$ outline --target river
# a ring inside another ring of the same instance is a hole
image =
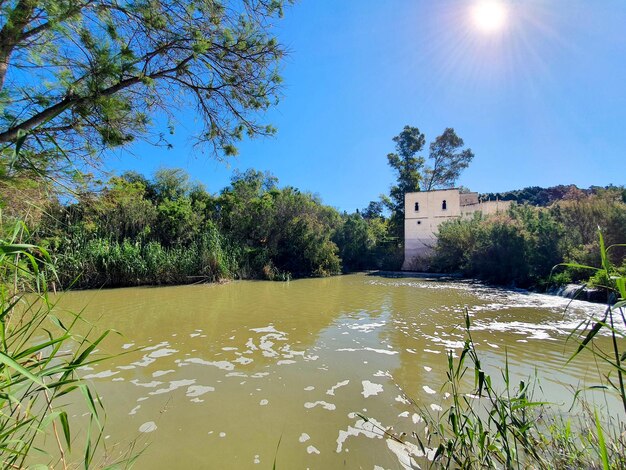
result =
[[[363,273],[322,279],[305,279],[288,282],[238,281],[225,284],[72,292],[64,294],[58,309],[81,310],[97,331],[107,328],[115,329],[97,353],[115,355],[80,373],[97,388],[106,409],[105,443],[113,452],[131,442],[143,452],[134,468],[144,469],[247,468],[277,468],[401,468],[401,454],[371,423],[410,434],[419,419],[419,409],[407,402],[408,397],[435,414],[447,403],[441,387],[445,381],[447,351],[461,351],[464,339],[464,308],[471,314],[473,337],[485,362],[495,368],[503,365],[506,351],[513,376],[524,379],[538,371],[546,399],[568,406],[572,395],[568,388],[597,384],[597,373],[588,356],[564,366],[575,344],[564,339],[580,321],[603,312],[603,306],[574,301],[565,312],[569,300],[551,296],[490,288],[468,282],[382,277]],[[367,424],[359,414],[372,419]]]

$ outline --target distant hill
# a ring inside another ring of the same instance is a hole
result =
[[[605,189],[617,189],[613,185],[605,187],[593,186],[587,189],[583,189],[579,188],[575,185],[559,185],[546,188],[536,186],[528,187],[523,189],[494,193],[488,193],[480,194],[481,200],[493,200],[514,201],[520,204],[527,204],[537,206],[548,206],[557,201],[573,197],[583,194],[589,195]],[[626,200],[626,189],[620,187],[623,193]]]

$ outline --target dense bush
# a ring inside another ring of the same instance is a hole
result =
[[[251,170],[233,175],[232,184],[217,195],[210,195],[201,185],[192,185],[184,171],[175,170],[158,170],[152,181],[134,172],[113,178],[99,191],[87,190],[69,204],[54,202],[49,205],[36,231],[39,241],[50,248],[59,269],[61,285],[79,287],[128,286],[148,284],[175,284],[240,277],[249,278],[282,279],[306,276],[327,276],[341,272],[339,250],[332,237],[344,221],[336,210],[323,205],[317,197],[290,187],[279,189],[275,178],[270,175]]]
[[[563,261],[593,266],[600,265],[597,229],[601,228],[608,245],[626,242],[626,207],[620,189],[608,189],[589,194],[581,192],[571,192],[568,198],[560,201],[547,208],[514,205],[506,212],[488,218],[477,215],[471,219],[462,219],[446,222],[440,226],[433,268],[445,272],[458,272],[494,283],[524,286],[545,284],[549,278],[553,267]],[[589,273],[583,269],[571,267],[554,275],[552,282],[565,283],[589,278]],[[616,246],[609,250],[610,259],[617,266],[624,266],[626,250],[622,247]]]

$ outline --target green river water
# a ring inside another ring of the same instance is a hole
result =
[[[114,452],[134,441],[136,450],[144,450],[135,469],[272,468],[292,469],[377,468],[406,468],[406,450],[384,437],[371,423],[409,434],[419,426],[419,410],[408,402],[407,396],[435,415],[447,401],[440,388],[446,379],[446,350],[460,351],[464,338],[464,308],[472,315],[473,335],[485,362],[495,367],[503,365],[506,351],[514,376],[524,379],[538,369],[545,398],[568,406],[572,396],[567,387],[597,384],[597,373],[589,356],[564,367],[574,345],[564,340],[580,320],[603,313],[603,306],[574,301],[565,313],[568,300],[550,296],[489,288],[470,283],[356,274],[323,279],[305,279],[285,283],[244,281],[207,285],[73,292],[62,295],[61,308],[80,311],[101,330],[110,327],[121,334],[109,336],[98,353],[118,355],[80,373],[97,388],[106,409],[105,445]],[[75,419],[85,410],[76,398]],[[356,413],[372,419],[366,424]]]

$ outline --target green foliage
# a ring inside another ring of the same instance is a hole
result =
[[[537,186],[528,187],[518,190],[494,193],[485,193],[480,195],[480,200],[492,200],[513,201],[520,205],[527,204],[533,206],[538,206],[547,207],[556,202],[563,200],[580,191],[585,194],[590,194],[593,190],[580,190],[574,185],[560,185],[552,187],[545,188]]]
[[[0,461],[3,468],[24,468],[28,466],[61,464],[65,469],[80,462],[86,468],[91,467],[101,447],[103,409],[97,394],[81,381],[76,371],[94,362],[94,351],[110,332],[105,330],[95,341],[75,333],[77,324],[82,321],[80,315],[73,315],[69,321],[57,317],[54,312],[55,303],[48,297],[46,272],[54,272],[46,249],[22,242],[28,235],[23,224],[18,222],[8,236],[0,238]],[[73,422],[61,406],[70,393],[76,395],[80,393],[85,399],[85,406],[90,415],[87,437],[77,438]],[[45,451],[40,450],[43,435],[53,436],[56,446]],[[116,463],[119,469],[130,465],[132,459]],[[84,449],[75,450],[83,441]]]
[[[625,264],[626,250],[620,245],[626,232],[626,205],[621,200],[621,191],[608,190],[561,201],[548,208],[513,205],[507,213],[502,213],[489,217],[476,216],[471,219],[460,219],[443,223],[439,228],[437,246],[432,268],[445,272],[458,272],[499,284],[515,284],[519,286],[542,286],[548,283],[553,266],[565,260],[572,262],[565,268],[555,272],[558,276],[549,281],[558,285],[574,281],[587,280],[589,272],[576,266],[601,264],[600,251],[595,231],[601,226],[608,243],[616,246],[607,254],[611,262],[618,266]],[[600,283],[597,278],[593,283]]]
[[[281,190],[276,188],[277,179],[271,175],[248,170],[245,174],[235,174],[231,187],[225,189],[217,199],[216,206],[220,216],[217,221],[221,228],[236,245],[243,247],[244,257],[241,262],[243,271],[247,276],[273,278],[277,277],[273,273],[287,273],[291,276],[325,276],[338,273],[341,269],[340,260],[337,255],[337,247],[331,239],[332,234],[342,221],[334,209],[324,206],[313,196],[288,187]]]
[[[112,178],[103,188],[83,193],[75,202],[65,205],[57,203],[49,206],[45,217],[36,232],[37,238],[51,250],[59,267],[59,281],[62,286],[89,287],[140,285],[147,284],[176,284],[225,279],[237,277],[287,280],[293,277],[332,275],[341,272],[341,261],[332,235],[344,224],[337,211],[324,205],[315,197],[292,188],[278,189],[276,178],[269,174],[251,170],[233,175],[231,185],[218,196],[211,195],[200,185],[190,182],[188,174],[178,169],[160,169],[151,180],[133,172]]]
[[[283,0],[261,2],[254,0],[227,3],[199,0],[127,1],[121,6],[115,2],[84,2],[60,0],[14,0],[0,3],[0,143],[23,145],[19,161],[29,161],[42,170],[50,171],[69,158],[94,160],[101,149],[125,145],[137,138],[150,138],[151,116],[157,111],[174,123],[182,110],[196,109],[204,127],[196,138],[198,143],[208,144],[216,154],[228,156],[236,153],[235,145],[243,136],[270,135],[275,129],[257,121],[260,113],[276,103],[280,94],[279,63],[285,51],[272,34],[273,24],[283,13]],[[8,152],[2,151],[0,159],[8,160]],[[25,133],[29,136],[25,141],[20,140]]]
[[[597,266],[601,263],[597,234],[597,229],[601,229],[607,245],[616,245],[608,254],[611,262],[619,267],[626,259],[626,249],[618,244],[624,243],[626,235],[626,204],[622,199],[623,188],[613,188],[604,190],[599,189],[591,195],[576,194],[576,196],[556,203],[550,209],[558,220],[567,228],[566,235],[567,242],[571,248],[566,260],[574,263]]]
[[[486,218],[478,214],[472,219],[460,219],[443,223],[439,228],[435,257],[433,261],[434,268],[445,272],[461,272],[468,276],[477,277],[492,283],[503,284],[515,283],[520,286],[527,286],[549,276],[552,266],[563,259],[559,235],[563,230],[549,213],[542,213],[530,207],[512,207],[509,213]]]
[[[449,188],[454,186],[462,171],[467,168],[474,157],[474,155],[471,149],[462,149],[464,142],[455,132],[453,128],[446,128],[442,135],[438,136],[430,145],[430,150],[429,157],[432,161],[432,166],[425,169],[425,176],[422,189],[428,191],[437,188]]]
[[[356,271],[370,269],[396,269],[401,262],[397,255],[397,241],[389,238],[389,222],[381,216],[375,216],[373,212],[368,218],[362,217],[358,212],[353,214],[343,214],[342,223],[333,236],[333,240],[339,248],[339,255],[342,261],[344,271]]]
[[[606,377],[606,384],[617,394],[621,401],[626,416],[626,386],[624,382],[625,369],[622,362],[626,359],[626,351],[622,350],[624,336],[622,332],[626,324],[625,310],[626,306],[626,274],[614,266],[609,255],[612,250],[623,248],[626,244],[606,246],[602,232],[598,229],[599,251],[601,262],[599,268],[581,265],[574,263],[564,263],[565,266],[594,271],[594,280],[607,291],[607,307],[602,318],[598,318],[578,325],[572,336],[577,333],[582,337],[577,350],[570,359],[570,361],[585,349],[591,350],[594,355],[611,366],[611,371]],[[612,348],[607,351],[597,345],[594,339],[603,330],[608,331],[612,339]]]

